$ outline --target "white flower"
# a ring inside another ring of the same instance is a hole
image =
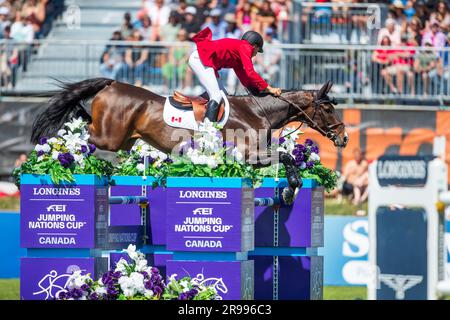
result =
[[[216,168],[218,165],[214,158],[213,157],[209,157],[207,161],[207,163],[208,167],[212,168]]]
[[[303,161],[300,165],[300,169],[302,169],[302,170],[306,168],[306,163],[304,162]]]
[[[320,159],[319,155],[315,153],[311,153],[309,158],[310,158],[311,161],[320,161]]]
[[[82,270],[77,270],[71,275],[67,281],[67,287],[70,289],[76,288],[80,288],[83,284],[85,284],[88,279],[90,279],[91,278],[87,275],[81,275]]]
[[[154,292],[151,290],[145,290],[144,295],[147,299],[151,299],[154,295]]]
[[[142,163],[138,163],[136,167],[139,172],[143,172],[145,169],[145,165]]]
[[[51,150],[51,149],[50,145],[46,143],[47,144],[45,144],[41,146],[41,150],[45,152],[46,153],[50,152]]]
[[[63,137],[66,133],[67,131],[64,129],[60,129],[57,133],[58,136]]]
[[[70,122],[65,123],[65,127],[66,126],[72,131],[76,131],[74,130],[82,128],[85,124],[86,124],[80,116],[78,119],[72,119],[72,121]]]
[[[142,272],[146,270],[147,268],[147,261],[146,259],[142,259],[137,261],[136,262],[135,270],[139,272]]]
[[[117,263],[116,265],[115,272],[119,272],[123,274],[127,272],[128,263],[125,259],[121,258]]]
[[[139,255],[137,251],[136,253],[136,246],[131,244],[130,244],[126,250],[124,250],[128,255],[131,259],[135,260],[139,259]]]
[[[80,164],[84,162],[84,157],[81,155],[77,154],[73,154],[74,160],[76,163]]]

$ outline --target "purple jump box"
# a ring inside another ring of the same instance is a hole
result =
[[[22,258],[20,272],[20,294],[22,300],[53,300],[57,296],[58,292],[65,291],[69,277],[76,271],[81,270],[82,274],[86,274],[90,273],[94,278],[95,264],[95,258]]]
[[[324,242],[324,236],[323,232],[324,224],[324,188],[318,185],[315,180],[309,179],[303,179],[303,184],[296,199],[292,205],[279,208],[278,226],[274,226],[274,211],[272,207],[255,207],[255,247],[274,247],[274,229],[278,229],[278,247],[322,247]],[[277,182],[272,178],[264,178],[261,187],[255,189],[255,197],[273,197],[276,188],[281,192],[288,184],[286,179],[281,179]]]
[[[167,185],[167,249],[174,251],[197,251],[220,252],[243,252],[254,249],[254,209],[253,190],[250,180],[241,178],[180,178],[168,177]]]
[[[238,261],[189,261],[167,260],[167,277],[176,274],[178,279],[188,276],[195,279],[202,284],[214,286],[222,300],[253,300],[254,296],[253,288],[254,278],[254,268],[252,260]]]
[[[92,175],[74,175],[75,181],[71,183],[62,183],[58,185],[53,184],[49,175],[33,175],[27,174],[21,176],[21,215],[20,219],[21,247],[30,248],[95,248],[97,243],[103,241],[107,231],[108,217],[108,206],[107,179]]]
[[[255,300],[322,300],[323,296],[323,256],[308,256],[251,256],[250,259],[254,260],[255,278],[254,284],[255,294],[254,296]]]
[[[128,176],[112,176],[110,180],[111,181],[110,196],[141,196],[145,195],[149,200],[150,205],[144,211],[145,217],[147,222],[146,227],[147,245],[165,245],[166,241],[165,227],[166,223],[166,190],[161,187],[152,188],[156,180],[154,177]],[[133,226],[142,224],[141,215],[141,207],[136,204],[125,204],[121,205],[110,205],[110,226]]]

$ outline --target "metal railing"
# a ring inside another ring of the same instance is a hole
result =
[[[343,3],[334,2],[324,3],[319,3],[295,0],[292,4],[288,27],[280,29],[280,35],[285,43],[303,43],[368,44],[375,44],[377,32],[381,25],[387,15],[388,10],[387,6],[383,4]]]
[[[378,99],[436,100],[437,101],[450,100],[450,81],[449,48],[438,49],[403,47],[396,48],[356,45],[271,45],[267,44],[264,54],[258,55],[255,61],[255,69],[272,85],[284,88],[315,89],[329,80],[334,81],[333,94],[338,97],[350,101],[357,99],[367,100]],[[53,78],[72,81],[79,81],[89,78],[103,76],[145,87],[159,94],[170,94],[174,89],[183,90],[191,94],[201,93],[202,89],[186,63],[193,46],[189,43],[106,42],[38,41],[28,45],[0,41],[0,93],[4,95],[42,92],[55,89]],[[245,93],[234,74],[225,72],[220,75],[229,94]],[[14,66],[9,60],[13,51],[18,57]]]

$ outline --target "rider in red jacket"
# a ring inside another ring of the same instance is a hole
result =
[[[267,92],[276,96],[281,95],[281,89],[269,86],[254,70],[252,59],[258,52],[263,52],[263,40],[260,34],[253,31],[245,32],[241,39],[242,40],[226,38],[212,41],[212,34],[210,28],[205,28],[191,39],[197,44],[197,49],[191,55],[189,59],[189,65],[196,75],[202,85],[206,90],[210,99],[207,105],[207,109],[205,117],[212,121],[217,121],[218,110],[222,99],[221,90],[221,86],[218,81],[218,71],[223,68],[232,68],[243,85],[247,88],[254,92]]]

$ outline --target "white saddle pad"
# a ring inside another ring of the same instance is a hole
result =
[[[163,118],[166,124],[170,126],[198,131],[199,129],[199,123],[195,120],[193,110],[191,109],[182,109],[174,107],[167,97],[164,107],[163,114]],[[222,127],[225,125],[229,117],[230,111],[229,101],[223,91],[221,91],[222,96],[224,100],[224,114],[221,121],[217,122],[219,126]]]

